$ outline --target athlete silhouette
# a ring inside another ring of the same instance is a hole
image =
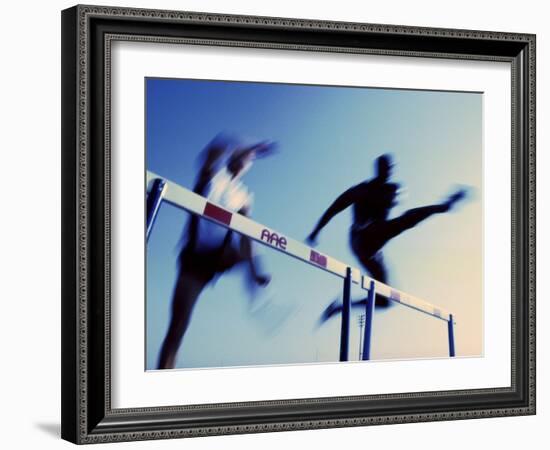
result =
[[[242,263],[246,263],[248,268],[248,278],[252,285],[264,286],[269,283],[270,277],[259,272],[253,253],[251,240],[243,235],[239,235],[221,226],[192,214],[183,235],[183,245],[179,257],[179,268],[172,299],[171,320],[159,354],[158,369],[174,368],[178,349],[189,325],[194,307],[203,289],[218,276]],[[252,202],[252,195],[240,180],[249,169],[255,159],[270,154],[274,147],[273,143],[263,142],[247,147],[238,147],[230,152],[231,142],[226,136],[218,136],[205,150],[202,164],[193,191],[226,208],[244,215],[249,215]]]
[[[459,190],[442,203],[409,210],[397,218],[388,219],[390,211],[396,204],[396,197],[399,188],[398,184],[390,182],[393,164],[390,155],[384,154],[377,158],[375,164],[376,176],[372,179],[354,186],[347,190],[336,199],[324,213],[316,226],[307,239],[309,245],[315,245],[317,237],[322,228],[326,226],[333,217],[347,208],[353,205],[353,222],[350,229],[350,245],[354,254],[371,277],[379,281],[387,284],[388,276],[381,250],[387,242],[433,215],[450,211],[456,202],[465,197],[466,191]],[[323,313],[322,322],[342,310],[342,306],[336,300]],[[386,297],[376,295],[375,305],[382,308],[390,306],[390,302]],[[352,302],[352,306],[357,307],[365,305],[366,299]]]

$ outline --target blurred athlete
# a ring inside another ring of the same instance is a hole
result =
[[[249,282],[253,285],[265,286],[270,282],[270,277],[259,272],[256,259],[253,255],[251,240],[245,236],[234,233],[233,231],[193,214],[190,218],[183,236],[183,245],[179,257],[179,268],[172,300],[171,318],[167,333],[162,345],[158,362],[158,369],[173,368],[182,339],[189,325],[193,309],[203,289],[218,276],[240,264],[246,264]],[[230,152],[231,142],[227,137],[218,136],[203,153],[203,159],[193,191],[198,194],[229,210],[245,215],[250,213],[253,197],[241,180],[257,158],[270,154],[274,147],[273,143],[263,142],[247,147],[239,146]]]
[[[315,245],[317,237],[322,228],[336,215],[349,207],[353,205],[353,223],[350,229],[350,245],[355,255],[372,278],[387,284],[388,275],[381,250],[387,242],[435,214],[445,213],[451,210],[457,201],[465,197],[466,192],[460,189],[443,203],[411,209],[395,219],[388,219],[391,209],[395,206],[399,185],[390,181],[393,165],[391,155],[385,154],[376,159],[375,167],[376,175],[373,179],[361,183],[348,189],[336,199],[323,215],[316,226],[307,239],[311,245]],[[335,300],[322,315],[324,321],[341,310],[342,306]],[[391,304],[387,298],[377,295],[375,303],[376,307],[387,307]],[[355,307],[365,305],[366,299],[351,303]]]

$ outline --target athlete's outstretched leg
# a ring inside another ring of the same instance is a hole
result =
[[[448,211],[448,207],[444,204],[439,205],[434,205],[416,208],[407,211],[401,216],[391,220],[387,224],[388,228],[386,237],[387,241],[405,231],[414,227],[431,216],[435,214],[443,213]]]
[[[200,294],[210,279],[206,277],[198,277],[181,269],[180,270],[174,291],[172,303],[171,319],[167,333],[162,345],[158,363],[158,369],[164,369],[173,368],[175,365],[176,356],[184,334],[189,325],[193,309]]]
[[[439,204],[421,207],[409,210],[399,217],[398,217],[387,222],[387,226],[384,238],[385,242],[386,242],[405,231],[412,228],[433,215],[448,212],[453,207],[455,203],[464,198],[467,192],[463,190],[459,190],[454,194],[445,202]]]

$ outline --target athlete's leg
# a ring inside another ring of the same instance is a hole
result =
[[[387,225],[387,221],[377,221],[366,228],[352,235],[352,250],[370,276],[377,281],[388,284],[388,273],[382,253],[379,249],[385,244],[385,236]],[[375,306],[384,308],[391,305],[388,299],[378,294],[375,299]],[[359,307],[366,304],[366,298],[352,303],[352,307]]]
[[[414,227],[423,221],[435,214],[443,213],[448,211],[448,207],[445,203],[440,205],[434,205],[416,208],[407,211],[402,215],[394,219],[387,221],[387,226],[384,235],[384,240],[386,242],[397,236],[405,231]]]
[[[466,196],[466,190],[460,190],[450,196],[448,200],[440,204],[421,207],[409,210],[399,217],[388,221],[385,233],[384,240],[386,242],[405,231],[414,227],[423,221],[435,214],[448,213],[455,204]]]
[[[377,252],[375,255],[369,258],[365,258],[359,257],[360,262],[372,278],[383,283],[387,283],[387,270],[384,261],[383,256],[381,252]]]
[[[202,277],[188,271],[183,268],[180,268],[172,300],[172,305],[171,318],[167,333],[162,345],[157,368],[161,369],[174,368],[176,356],[184,334],[188,328],[194,307],[203,289],[211,278],[207,276]]]
[[[361,260],[364,267],[372,278],[383,283],[387,284],[388,277],[387,274],[387,270],[383,258],[382,253],[379,252],[371,258],[365,261]],[[392,305],[386,297],[377,294],[375,298],[375,306],[381,308],[386,308]],[[366,304],[367,299],[366,298],[352,303],[352,307],[358,307]]]
[[[379,252],[371,258],[359,258],[362,264],[372,278],[383,283],[387,283],[387,271],[383,259],[382,253]],[[343,305],[340,299],[334,301],[326,308],[321,317],[321,322],[324,322],[334,315],[341,313]],[[377,294],[375,298],[375,306],[379,308],[386,308],[392,305],[387,298]],[[354,308],[365,308],[367,301],[367,297],[363,298],[363,299],[352,301],[351,306]]]
[[[268,284],[270,280],[269,276],[261,273],[261,269],[258,257],[253,254],[251,239],[245,236],[241,236],[239,249],[238,262],[247,262],[249,279],[251,281],[256,285],[264,286]]]

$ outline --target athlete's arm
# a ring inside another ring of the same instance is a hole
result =
[[[307,240],[310,244],[315,244],[317,236],[323,227],[324,228],[332,218],[350,206],[354,203],[358,187],[359,186],[354,186],[343,193],[332,203],[322,216],[314,229],[308,237]]]
[[[217,172],[220,160],[226,150],[222,148],[214,146],[209,149],[203,164],[199,172],[193,191],[194,192],[200,195],[203,195],[206,188],[211,180]]]
[[[224,149],[218,146],[211,146],[208,150],[203,164],[198,174],[193,190],[192,191],[204,197],[208,184],[217,172],[220,161],[224,153]],[[195,246],[198,234],[199,220],[198,215],[192,214],[189,220],[187,228],[184,231],[180,243],[186,238],[191,246]]]

